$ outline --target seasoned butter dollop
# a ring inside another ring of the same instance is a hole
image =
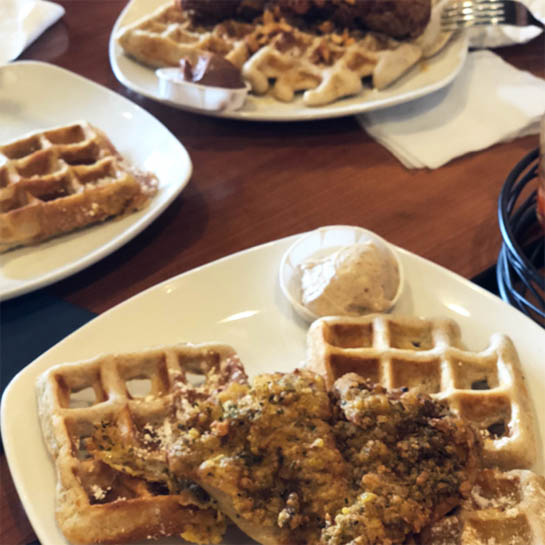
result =
[[[319,316],[336,315],[358,316],[370,312],[381,312],[389,309],[398,290],[400,281],[400,273],[396,259],[391,249],[372,239],[355,244],[341,247],[331,254],[321,259],[310,259],[299,265],[301,281],[301,302],[311,311]]]

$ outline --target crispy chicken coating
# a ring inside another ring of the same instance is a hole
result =
[[[192,18],[197,24],[212,24],[233,18],[249,20],[261,14],[265,8],[266,0],[176,0],[176,4],[182,9],[191,12]]]
[[[479,445],[472,429],[450,413],[446,407],[426,396],[402,391],[388,392],[379,386],[373,386],[356,375],[346,375],[337,381],[332,392],[328,393],[322,377],[307,370],[259,375],[250,386],[236,367],[209,377],[209,382],[197,388],[180,382],[168,419],[135,431],[133,444],[122,443],[109,423],[96,432],[95,440],[101,447],[101,459],[119,470],[166,484],[171,491],[188,491],[205,505],[213,505],[253,538],[264,545],[293,545],[311,543],[326,545],[397,545],[459,504],[471,488],[479,461]],[[225,376],[238,379],[226,383]]]
[[[213,24],[228,19],[234,18],[250,20],[261,15],[265,9],[276,10],[282,15],[301,24],[320,24],[327,20],[341,27],[378,31],[394,38],[416,37],[421,34],[430,19],[431,9],[431,0],[178,0],[180,6],[191,13],[194,20],[202,24]]]
[[[480,464],[478,436],[471,427],[450,413],[448,408],[425,395],[401,391],[387,392],[383,387],[372,384],[355,374],[346,374],[335,382],[333,393],[339,412],[334,428],[337,444],[351,467],[353,485],[362,490],[356,501],[335,517],[334,523],[324,530],[322,540],[329,545],[353,544],[366,545],[402,543],[409,534],[420,532],[424,526],[439,518],[458,505],[469,492],[475,479]]]
[[[215,419],[182,435],[169,450],[172,472],[178,475],[183,474],[193,479],[218,500],[221,509],[250,536],[263,543],[305,543],[317,541],[327,513],[337,512],[346,502],[350,493],[348,483],[349,469],[337,448],[329,421],[332,415],[330,403],[322,377],[307,371],[297,371],[290,374],[261,375],[256,377],[251,388],[227,389],[218,396],[218,405],[209,408],[200,404],[196,409],[201,413],[211,414]],[[216,411],[221,406],[221,415]]]

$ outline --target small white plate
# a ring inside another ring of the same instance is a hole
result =
[[[375,240],[378,246],[384,245],[390,249],[397,263],[399,274],[399,286],[388,310],[395,306],[403,291],[404,279],[403,267],[396,250],[396,247],[375,233],[357,226],[336,225],[321,227],[302,236],[288,249],[282,258],[279,270],[279,284],[284,295],[299,315],[305,320],[311,322],[319,317],[303,305],[301,299],[301,275],[299,266],[309,258],[316,258],[320,259],[326,257],[343,246],[353,245],[366,240]]]
[[[42,62],[22,61],[0,67],[0,144],[30,132],[83,120],[89,121],[104,131],[122,155],[138,168],[155,173],[159,180],[159,191],[146,208],[138,212],[50,240],[39,244],[10,251],[0,255],[0,300],[8,299],[45,286],[78,272],[105,257],[135,237],[160,215],[188,183],[192,172],[192,166],[188,153],[174,135],[149,113],[125,98],[93,82],[64,69]]]
[[[249,94],[243,107],[235,111],[205,111],[178,104],[161,97],[156,76],[153,69],[147,67],[126,56],[116,41],[120,29],[151,13],[160,6],[172,0],[131,0],[121,13],[114,26],[110,37],[109,56],[113,71],[118,80],[128,88],[146,97],[178,108],[203,114],[252,121],[300,121],[342,117],[379,109],[410,101],[442,88],[454,79],[463,66],[467,55],[468,43],[466,34],[462,33],[455,36],[439,54],[418,64],[391,86],[382,91],[368,89],[355,96],[339,100],[331,104],[319,107],[306,107],[300,97],[289,103],[279,102],[269,95],[260,97]]]
[[[240,109],[245,101],[250,87],[247,83],[243,88],[229,88],[205,85],[183,80],[181,77],[181,69],[174,67],[170,68],[161,68],[156,70],[156,75],[158,79],[159,91],[159,95],[164,99],[179,105],[202,110],[217,111],[228,111]]]
[[[293,370],[305,358],[307,323],[298,318],[278,287],[278,269],[282,256],[300,234],[233,255],[168,280],[139,294],[92,320],[45,353],[20,372],[6,388],[1,404],[1,426],[5,452],[14,482],[27,514],[42,545],[67,545],[55,522],[55,470],[42,440],[35,399],[35,382],[38,375],[57,363],[88,359],[100,353],[132,351],[147,347],[184,341],[195,342],[218,342],[230,344],[237,350],[250,376],[263,372]],[[545,369],[544,362],[545,331],[528,318],[493,295],[460,276],[406,251],[397,249],[405,272],[405,289],[393,313],[419,316],[452,318],[460,324],[463,340],[469,349],[485,349],[492,332],[506,333],[512,338],[518,351],[538,422],[538,444],[542,446],[545,435]],[[250,545],[252,541],[240,534],[228,534],[223,544]],[[544,473],[542,447],[535,470]],[[182,543],[174,538],[160,543]]]

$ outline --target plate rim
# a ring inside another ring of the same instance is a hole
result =
[[[140,298],[144,298],[154,291],[159,291],[169,283],[175,282],[184,283],[184,278],[200,274],[202,270],[211,268],[258,252],[277,249],[280,257],[298,238],[313,231],[309,230],[284,237],[258,245],[224,256],[205,264],[173,276],[146,289],[121,302],[74,331],[36,358],[17,373],[6,387],[0,401],[0,426],[9,433],[2,434],[6,458],[14,484],[24,509],[36,533],[44,544],[56,543],[48,541],[49,535],[43,528],[42,519],[36,506],[39,502],[33,501],[28,489],[23,480],[20,468],[13,472],[17,465],[18,446],[10,439],[15,425],[12,421],[8,423],[7,410],[17,406],[12,399],[17,393],[34,391],[34,382],[38,375],[60,362],[47,361],[48,355],[53,351],[86,329],[95,326],[97,321],[107,320],[111,315],[136,302]],[[403,259],[413,259],[417,264],[432,268],[438,273],[445,275],[463,286],[464,290],[477,293],[489,302],[502,306],[510,313],[515,313],[540,337],[545,338],[545,331],[528,317],[490,292],[472,282],[468,279],[430,260],[391,243],[390,243]],[[545,447],[545,437],[540,437],[539,420],[537,432],[541,452]],[[35,404],[31,417],[38,418]],[[276,270],[272,274],[277,282]],[[293,326],[296,327],[296,322],[292,318]],[[36,441],[44,441],[40,436]],[[49,456],[44,444],[44,451]],[[415,311],[413,315],[421,315]],[[90,358],[80,358],[83,361]]]
[[[54,269],[34,280],[25,281],[20,284],[4,289],[0,286],[0,302],[9,300],[35,291],[67,278],[93,265],[121,248],[135,238],[157,220],[186,187],[189,183],[193,174],[194,166],[188,151],[184,145],[162,122],[145,109],[122,95],[92,80],[65,68],[43,61],[23,60],[10,63],[0,68],[0,70],[13,68],[37,66],[41,69],[51,70],[61,73],[66,77],[74,79],[80,83],[91,87],[123,101],[127,103],[139,113],[166,132],[180,148],[181,160],[186,165],[185,173],[177,187],[168,196],[162,203],[144,213],[139,222],[132,223],[112,241],[95,248],[88,254]],[[35,131],[25,131],[22,135],[41,130],[36,128]],[[17,252],[17,248],[11,251]]]
[[[407,98],[405,93],[392,97],[384,103],[373,106],[373,101],[344,105],[341,99],[330,104],[319,107],[309,107],[299,109],[292,113],[268,113],[259,110],[255,112],[242,110],[221,112],[209,110],[201,110],[172,102],[148,91],[125,76],[117,61],[121,49],[116,40],[124,18],[133,5],[142,0],[129,0],[117,18],[110,34],[108,46],[108,55],[111,68],[118,81],[132,91],[158,103],[184,111],[212,117],[255,122],[295,122],[316,121],[357,115],[372,111],[376,111],[413,101],[428,95],[445,87],[455,79],[465,65],[469,49],[469,40],[467,32],[462,32],[452,37],[445,47],[452,47],[455,41],[459,41],[460,55],[456,68],[441,80],[409,92],[411,96]],[[162,4],[167,4],[171,0],[161,0]],[[350,99],[355,97],[346,97]]]

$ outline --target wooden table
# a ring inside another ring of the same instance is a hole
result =
[[[167,108],[128,91],[115,79],[108,62],[107,47],[110,31],[125,2],[120,0],[63,0],[67,14],[28,48],[21,58],[46,61],[74,71],[125,96],[147,109],[169,128],[188,149],[194,165],[193,178],[185,190],[154,224],[130,243],[92,267],[51,287],[50,292],[98,314],[153,284],[233,252],[327,224],[355,224],[372,230],[394,243],[471,279],[495,263],[500,245],[496,211],[499,192],[507,173],[527,152],[537,146],[537,137],[526,137],[460,158],[437,170],[406,170],[389,152],[366,135],[353,118],[299,123],[251,123],[209,118]],[[2,545],[28,544],[36,539],[21,507],[2,454],[1,460],[0,541]],[[528,44],[497,50],[506,61],[545,78],[543,34]]]

